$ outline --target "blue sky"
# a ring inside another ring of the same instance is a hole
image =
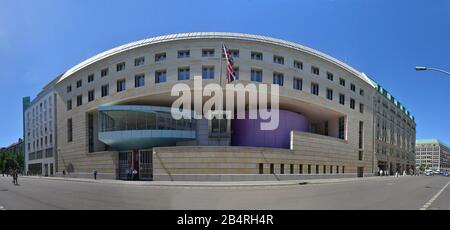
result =
[[[438,138],[450,145],[450,77],[434,72],[415,72],[414,65],[436,66],[450,71],[450,1],[443,0],[403,1],[379,0],[316,0],[304,1],[298,0],[286,1],[241,0],[231,1],[194,0],[176,1],[172,0],[144,1],[41,0],[37,1],[9,0],[0,0],[0,80],[1,84],[0,99],[0,146],[7,146],[22,136],[22,96],[29,96],[34,98],[45,84],[70,67],[100,52],[131,41],[171,33],[201,31],[218,31],[251,33],[271,36],[296,42],[324,52],[341,60],[372,77],[390,91],[415,116],[417,125],[417,138]]]

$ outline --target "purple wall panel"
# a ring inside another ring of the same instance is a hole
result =
[[[259,118],[254,120],[248,119],[248,111],[246,114],[247,118],[242,120],[236,119],[232,120],[232,129],[233,131],[231,144],[234,146],[268,147],[277,148],[289,148],[290,144],[290,131],[294,130],[297,131],[307,131],[308,123],[305,117],[296,113],[284,110],[279,110],[279,125],[277,129],[273,130],[260,130],[260,122],[264,121]]]

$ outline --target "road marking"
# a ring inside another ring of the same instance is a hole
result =
[[[424,205],[420,210],[427,210],[431,205],[440,195],[446,188],[450,183],[450,180],[443,188]]]

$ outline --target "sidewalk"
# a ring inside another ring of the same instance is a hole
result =
[[[404,176],[396,178],[392,176],[379,177],[377,176],[371,177],[355,178],[357,177],[350,178],[328,179],[319,179],[297,180],[273,181],[233,181],[227,182],[197,181],[126,181],[118,180],[98,179],[98,180],[83,178],[74,178],[52,177],[24,176],[21,178],[38,179],[61,181],[81,182],[88,183],[110,184],[123,185],[155,186],[165,186],[188,187],[243,187],[266,186],[294,186],[312,184],[324,184],[333,183],[354,182],[358,182],[395,179],[411,177],[412,176]]]

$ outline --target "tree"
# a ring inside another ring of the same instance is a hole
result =
[[[19,156],[10,152],[11,151],[4,150],[6,151],[0,152],[0,168],[1,172],[3,172],[12,169],[17,169],[21,170],[21,169],[23,166],[23,156]]]

